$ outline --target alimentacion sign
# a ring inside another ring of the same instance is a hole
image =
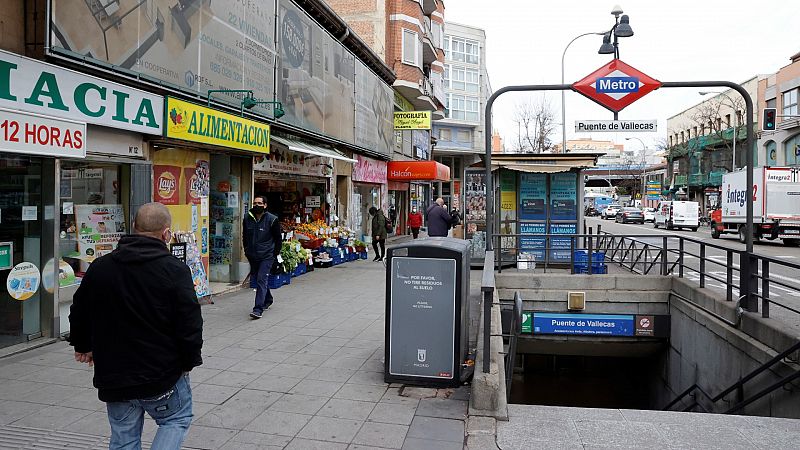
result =
[[[165,137],[180,139],[261,153],[269,153],[270,125],[177,99],[168,96],[165,109]]]

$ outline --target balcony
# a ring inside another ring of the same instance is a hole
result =
[[[420,2],[422,9],[422,10],[425,15],[429,15],[436,11],[438,4],[438,0],[421,0]]]
[[[415,81],[404,79],[398,77],[392,87],[401,95],[411,102],[415,110],[420,111],[433,111],[435,120],[443,117],[440,106],[438,106],[434,96],[435,94],[434,84],[430,78],[426,77],[419,71],[419,78]]]
[[[696,173],[694,174],[690,174],[688,177],[689,186],[697,187],[699,186],[703,186],[707,183],[708,179],[708,175],[704,173]]]
[[[431,20],[429,17],[425,17],[423,23],[423,28],[424,32],[422,37],[423,45],[423,64],[429,65],[437,60],[438,58],[437,48],[438,46],[431,27]]]
[[[676,175],[675,178],[675,186],[686,186],[687,184],[687,175]]]

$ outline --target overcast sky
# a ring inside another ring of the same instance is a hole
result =
[[[762,0],[758,2],[711,0],[629,0],[618,3],[594,0],[446,0],[445,20],[481,27],[486,31],[488,72],[493,91],[511,84],[559,84],[561,80],[561,59],[565,46],[578,34],[610,30],[614,23],[613,8],[617,3],[629,17],[634,36],[620,39],[620,59],[659,81],[723,80],[741,82],[759,74],[773,73],[790,62],[789,58],[800,51],[797,0]],[[658,133],[593,133],[592,138],[613,140],[637,151],[642,147],[638,140],[624,140],[635,135],[651,147],[666,136],[666,119],[701,101],[698,89],[661,88],[647,95],[619,113],[620,120],[658,119]],[[596,54],[602,42],[602,36],[586,36],[575,41],[567,51],[565,61],[565,83],[570,84],[581,79],[612,59],[613,55]],[[516,139],[517,128],[512,119],[514,104],[546,95],[555,113],[558,126],[552,138],[554,143],[561,143],[561,93],[537,94],[505,93],[494,104],[494,123],[507,143]],[[574,132],[574,120],[612,120],[612,113],[579,94],[566,91],[566,109],[567,139],[591,136]]]

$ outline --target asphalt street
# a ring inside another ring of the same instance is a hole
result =
[[[651,257],[663,246],[663,237],[667,237],[668,248],[676,252],[670,254],[668,261],[676,261],[680,243],[679,237],[686,237],[723,248],[706,247],[706,275],[713,276],[724,280],[728,277],[727,255],[725,249],[740,251],[745,250],[745,245],[738,242],[738,236],[734,234],[724,234],[718,239],[712,239],[709,227],[702,227],[695,232],[688,230],[666,230],[662,228],[655,229],[652,223],[640,224],[620,224],[613,221],[596,218],[586,218],[587,233],[590,226],[596,234],[598,227],[604,232],[619,235],[633,236],[643,235],[635,240],[654,246]],[[785,305],[800,312],[800,271],[790,266],[777,264],[773,262],[770,266],[770,278],[774,281],[770,286],[770,317],[780,321],[790,327],[800,337],[800,314],[780,306]],[[754,246],[754,254],[771,257],[789,264],[800,264],[800,247],[786,247],[781,240],[756,242]],[[684,241],[684,276],[699,283],[700,277],[700,244]],[[706,277],[706,287],[723,293],[727,290],[724,283]],[[734,254],[732,276],[734,286],[739,286],[739,261],[738,254]],[[733,292],[733,297],[738,297],[738,290],[734,287]],[[659,267],[652,269],[658,274]],[[788,286],[780,286],[778,282]],[[678,271],[676,266],[674,273]]]

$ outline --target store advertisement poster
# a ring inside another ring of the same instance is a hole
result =
[[[534,223],[520,222],[520,234],[524,235],[520,239],[520,251],[534,255],[537,261],[544,261],[545,257],[546,243],[546,239],[543,235],[545,235],[547,228],[545,223]],[[525,235],[542,235],[542,236],[529,237],[525,237]]]
[[[332,168],[334,163],[332,158],[315,156],[283,149],[281,146],[273,145],[269,154],[255,156],[253,160],[253,167],[255,171],[326,177],[332,176]]]
[[[28,262],[22,262],[14,266],[9,273],[7,279],[7,291],[12,298],[22,301],[30,299],[38,291],[41,279],[40,273],[38,268],[35,264]]]
[[[210,185],[210,173],[209,162],[204,160],[197,160],[194,167],[188,167],[183,169],[186,197],[186,204],[200,204],[202,197],[209,195]]]
[[[181,168],[176,166],[168,165],[153,165],[154,195],[154,200],[165,205],[176,205],[180,203],[179,188],[179,182],[181,174]]]
[[[519,220],[546,220],[547,216],[547,174],[539,173],[521,173],[520,178]]]
[[[353,166],[352,181],[379,184],[387,184],[387,176],[388,166],[386,162],[377,160],[360,155],[355,155],[357,161]]]
[[[574,236],[576,233],[576,223],[558,224],[551,223],[549,229],[549,234],[556,235],[564,235],[564,237],[550,237],[550,260],[552,261],[559,262],[570,261],[570,254],[573,239],[569,236]]]
[[[115,249],[119,240],[126,232],[124,211],[122,205],[118,204],[96,205],[80,205],[74,205],[75,217],[75,222],[77,226],[78,238],[78,249],[81,259],[91,260],[109,253]]]
[[[550,204],[551,208],[550,217],[551,220],[577,220],[577,173],[568,172],[566,173],[560,173],[550,174]]]
[[[467,239],[471,239],[473,234],[479,230],[483,230],[485,226],[486,214],[486,196],[485,173],[484,169],[467,169],[466,174],[465,197],[466,195],[465,215],[465,219],[467,227]]]
[[[501,196],[500,200],[501,206],[501,223],[515,220],[516,216],[516,173],[511,171],[501,170],[500,175],[500,180]]]

